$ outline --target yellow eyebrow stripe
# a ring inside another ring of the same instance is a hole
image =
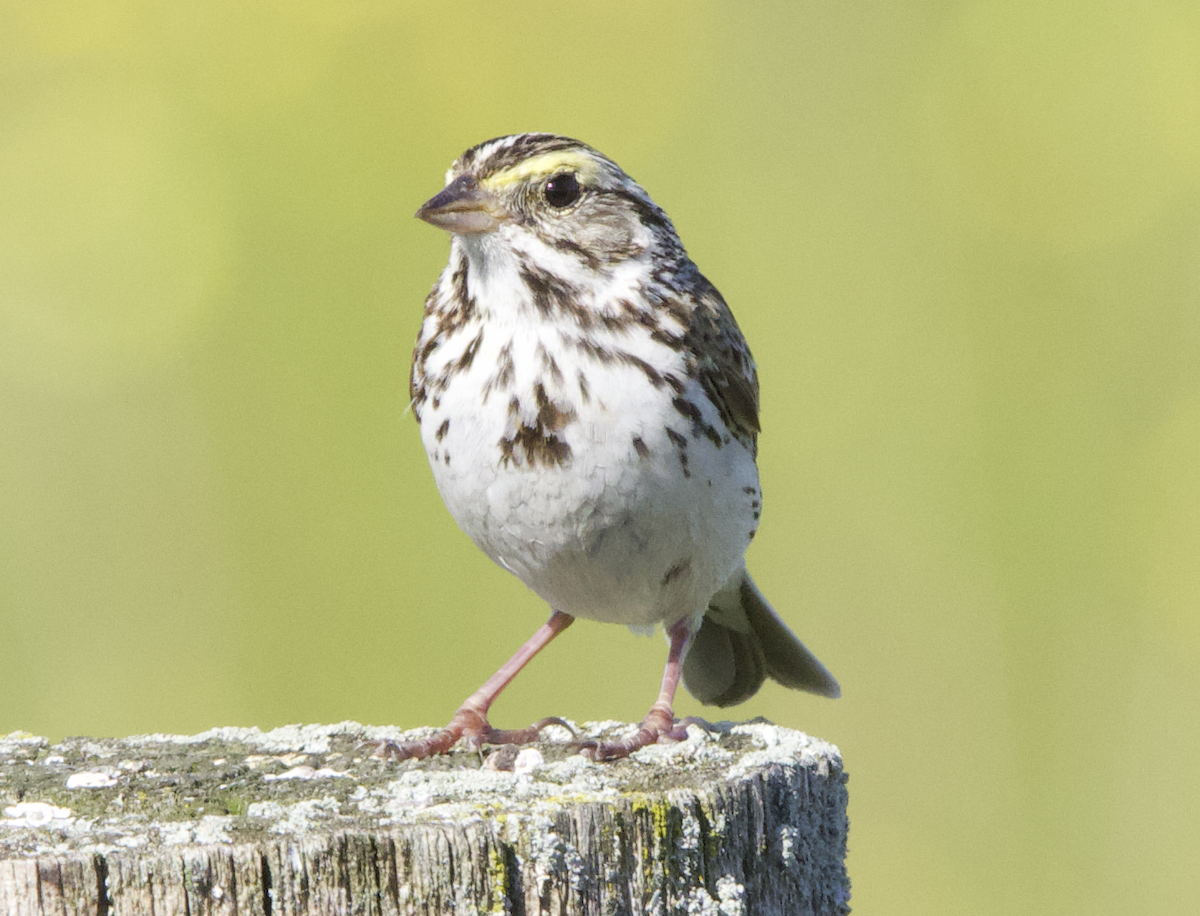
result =
[[[593,159],[577,151],[566,150],[547,153],[533,157],[487,177],[480,183],[489,190],[499,190],[530,179],[546,177],[562,172],[574,172],[581,184],[588,184],[598,176],[599,168]]]

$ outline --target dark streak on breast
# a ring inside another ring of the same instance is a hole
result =
[[[573,455],[570,446],[559,433],[574,421],[576,414],[571,408],[561,406],[552,400],[540,383],[533,389],[537,412],[532,425],[523,421],[518,422],[515,432],[499,439],[500,461],[506,465],[511,463],[533,467],[542,466],[549,467],[566,465]],[[509,403],[509,417],[519,418],[523,412],[519,401],[515,396]]]
[[[481,400],[484,404],[493,390],[505,390],[511,385],[515,371],[515,367],[512,352],[513,343],[510,339],[498,352],[496,372],[485,382],[481,392]]]
[[[692,422],[692,436],[702,435],[711,441],[718,449],[725,444],[723,438],[718,430],[704,419],[701,411],[693,402],[682,397],[675,397],[672,402],[677,411]]]
[[[667,436],[676,447],[678,457],[684,477],[689,478],[691,476],[687,451],[688,439],[682,434],[667,426],[665,430]]]
[[[520,271],[520,278],[529,290],[534,306],[542,316],[548,318],[568,315],[574,318],[580,327],[587,328],[594,324],[594,316],[591,311],[583,302],[578,288],[554,274],[535,268],[527,266]]]
[[[481,345],[483,338],[483,331],[481,328],[476,335],[467,345],[463,352],[454,364],[455,368],[459,371],[465,371],[469,369]]]
[[[537,349],[537,353],[541,360],[543,367],[553,380],[557,383],[561,384],[563,377],[562,373],[553,355],[548,352],[543,344],[539,343]]]

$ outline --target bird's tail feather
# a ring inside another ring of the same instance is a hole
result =
[[[840,686],[829,672],[790,630],[774,611],[746,572],[742,570],[712,599],[685,658],[683,676],[686,689],[704,704],[724,707],[738,704],[754,696],[767,676],[787,687],[833,698],[840,696]]]

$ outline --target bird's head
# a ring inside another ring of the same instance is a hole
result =
[[[680,248],[678,238],[668,218],[643,189],[615,163],[590,146],[566,137],[545,133],[523,133],[490,140],[473,147],[457,159],[447,173],[446,186],[416,212],[420,218],[461,238],[468,249],[495,250],[498,246],[532,255],[553,256],[553,252],[580,262],[580,266],[596,270],[630,259]]]

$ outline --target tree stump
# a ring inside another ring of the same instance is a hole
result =
[[[400,736],[396,730],[349,723],[274,729],[219,728],[194,736],[151,735],[115,740],[72,738],[57,745],[22,732],[0,738],[0,915],[5,916],[115,916],[353,914],[477,914],[791,916],[848,913],[846,777],[838,749],[822,741],[764,722],[689,728],[688,741],[643,749],[622,762],[592,763],[547,733],[537,747],[489,749],[485,755],[463,749],[433,760],[389,763],[370,755],[369,741]],[[585,724],[579,732],[595,737],[627,733],[633,726],[610,722]]]

